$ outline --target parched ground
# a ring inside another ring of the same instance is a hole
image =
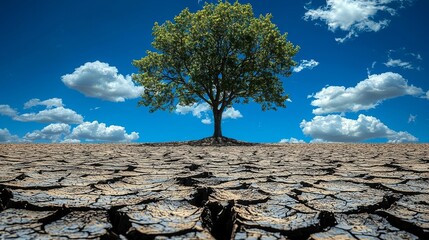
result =
[[[1,144],[0,151],[0,239],[213,239],[429,239],[429,144],[300,144],[211,147],[122,144],[78,145],[74,144],[26,145]]]

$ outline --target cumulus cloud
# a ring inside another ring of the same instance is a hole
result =
[[[230,108],[228,108],[223,112],[222,117],[224,119],[236,119],[241,118],[243,117],[241,113],[237,110],[232,107]]]
[[[200,121],[204,124],[208,125],[212,124],[212,120],[209,118],[207,117],[203,119]]]
[[[189,113],[192,113],[192,115],[198,118],[201,118],[203,113],[205,113],[211,110],[211,108],[209,104],[204,102],[205,103],[195,103],[191,105],[183,105],[177,104],[176,107],[175,112],[178,114],[185,115]]]
[[[128,142],[136,140],[139,138],[139,134],[137,132],[133,132],[128,135],[124,127],[114,125],[108,126],[104,123],[99,123],[97,120],[92,122],[85,122],[79,125],[73,129],[71,133],[66,138],[67,141],[77,140],[84,139],[88,141],[97,141],[120,142]]]
[[[345,37],[334,39],[338,42],[343,42],[349,38],[356,37],[362,32],[376,32],[388,26],[391,20],[384,18],[379,18],[380,14],[388,15],[392,16],[396,14],[396,11],[392,5],[403,2],[403,0],[327,0],[326,5],[315,9],[308,9],[304,16],[305,20],[321,21],[327,24],[329,30],[333,32],[340,30],[347,33]]]
[[[0,115],[2,115],[10,117],[14,117],[18,115],[18,112],[10,107],[9,105],[0,105]]]
[[[64,104],[62,103],[62,99],[56,98],[46,100],[42,101],[38,99],[32,99],[24,104],[24,108],[27,109],[36,106],[45,106],[46,109],[36,112],[21,114],[7,105],[0,105],[0,115],[4,115],[12,118],[13,120],[25,122],[29,122],[52,123],[40,130],[35,130],[26,134],[22,139],[9,133],[8,129],[0,129],[0,142],[23,142],[45,140],[53,142],[78,143],[82,140],[91,141],[127,142],[139,139],[139,134],[136,132],[127,133],[124,127],[114,125],[108,126],[104,123],[99,123],[98,121],[88,122],[83,122],[83,117],[70,109],[64,108]],[[71,131],[71,126],[68,124],[80,124]]]
[[[207,125],[212,123],[212,121],[208,114],[208,112],[212,110],[211,109],[210,105],[206,103],[193,103],[195,104],[187,105],[183,105],[177,104],[176,107],[175,112],[178,114],[185,115],[191,113],[194,117],[201,118],[205,115],[205,118],[201,120],[202,123]],[[228,108],[223,112],[222,117],[224,119],[234,119],[241,118],[243,117],[241,113],[237,110],[232,107]]]
[[[47,126],[41,130],[36,130],[30,133],[27,133],[24,137],[24,139],[31,141],[44,140],[48,140],[52,142],[56,142],[60,141],[62,137],[70,133],[70,126],[67,124],[61,123],[57,123],[55,124],[51,124]]]
[[[72,110],[62,107],[55,107],[57,108],[47,109],[43,110],[36,113],[27,113],[15,116],[13,119],[18,121],[27,122],[54,123],[77,124],[84,122],[83,121],[83,117]]]
[[[423,95],[423,89],[408,84],[408,83],[400,74],[389,72],[367,76],[368,78],[360,82],[354,87],[345,88],[344,86],[329,86],[324,88],[320,91],[311,97],[316,98],[311,103],[312,106],[319,107],[313,110],[313,114],[323,114],[335,112],[356,112],[361,110],[365,110],[373,108],[380,104],[383,100],[406,95],[419,96]]]
[[[3,128],[5,129],[0,129],[0,143],[6,143],[21,142],[20,138],[16,135],[12,135],[7,128]]]
[[[300,72],[305,69],[312,69],[320,64],[319,63],[313,59],[309,60],[301,60],[300,64],[292,70],[295,72]]]
[[[38,100],[40,99],[32,99],[23,105],[25,109],[27,109],[38,105],[45,106],[47,109],[36,112],[27,113],[21,114],[17,111],[13,109],[8,105],[0,105],[0,115],[4,115],[10,117],[14,120],[24,122],[56,123],[78,124],[83,122],[83,117],[72,110],[67,108],[63,108],[62,99],[54,98],[43,101]]]
[[[281,139],[279,143],[305,143],[305,142],[304,140],[300,140],[292,137],[289,139]]]
[[[419,139],[415,137],[407,132],[406,132],[400,131],[402,132],[392,132],[395,133],[387,137],[389,141],[387,142],[391,143],[395,143],[412,142],[417,142],[418,140]]]
[[[388,139],[388,142],[396,143],[401,142],[414,142],[419,140],[417,138],[407,132],[398,132],[394,131],[389,128],[377,118],[360,114],[357,120],[345,118],[339,115],[316,116],[310,121],[303,120],[300,125],[301,128],[304,134],[310,136],[316,140],[319,140],[333,142],[357,142],[372,139],[384,138]]]
[[[63,107],[62,99],[58,98],[53,98],[42,101],[39,99],[35,98],[30,100],[24,104],[24,109],[27,109],[36,106],[40,105],[41,106],[45,106],[48,108],[59,107]]]
[[[62,80],[65,85],[84,94],[85,96],[97,98],[114,102],[122,102],[126,99],[131,99],[139,97],[145,88],[140,86],[136,86],[129,75],[124,76],[118,73],[118,69],[113,66],[109,66],[109,64],[98,61],[93,62],[88,62],[81,66],[75,69],[74,73],[63,75]]]

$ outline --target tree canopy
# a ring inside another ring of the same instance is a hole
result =
[[[138,60],[134,60],[133,64],[139,69],[139,73],[133,75],[133,79],[145,88],[138,105],[150,107],[150,111],[163,110],[174,110],[177,104],[188,105],[202,101],[208,103],[213,111],[215,130],[213,136],[217,138],[222,137],[221,126],[222,114],[225,109],[235,103],[247,103],[252,100],[260,104],[263,110],[275,109],[279,107],[285,107],[285,101],[289,98],[284,92],[281,76],[290,76],[291,68],[297,64],[291,59],[300,49],[287,40],[287,33],[281,34],[277,26],[271,22],[272,14],[255,17],[251,4],[240,4],[237,0],[234,4],[220,1],[216,4],[206,3],[202,10],[193,13],[185,9],[171,21],[167,21],[162,24],[155,23],[153,30],[154,39],[151,46],[157,51],[147,51],[146,56]]]

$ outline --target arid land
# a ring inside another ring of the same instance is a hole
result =
[[[429,239],[429,144],[294,144],[214,147],[210,146],[114,144],[0,144],[0,239],[223,239]]]

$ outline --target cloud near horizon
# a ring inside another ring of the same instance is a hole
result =
[[[288,139],[282,139],[278,142],[281,143],[307,143],[303,140],[298,139],[296,138],[292,137]]]
[[[26,133],[22,139],[16,135],[12,135],[8,129],[0,129],[0,142],[34,142],[39,141],[62,142],[72,143],[84,141],[129,142],[139,139],[139,133],[135,132],[127,133],[124,127],[115,125],[107,126],[103,123],[97,121],[89,122],[84,122],[82,116],[74,111],[63,107],[62,99],[58,98],[53,98],[42,101],[38,99],[31,99],[24,104],[24,109],[31,108],[37,106],[44,106],[47,108],[36,113],[27,113],[21,114],[17,111],[8,105],[0,105],[0,114],[11,118],[12,120],[24,122],[29,122],[50,123],[42,129]],[[71,132],[71,126],[68,124],[79,124]]]
[[[20,138],[16,135],[12,135],[7,128],[1,129],[0,127],[0,143],[8,143],[21,142]]]
[[[40,130],[36,130],[28,133],[21,139],[17,136],[4,131],[0,131],[0,142],[8,142],[3,139],[14,139],[10,142],[26,142],[47,141],[55,143],[57,142],[66,143],[95,142],[129,142],[137,140],[139,137],[139,133],[135,132],[127,133],[124,127],[115,125],[108,126],[104,123],[99,123],[97,120],[92,122],[84,122],[78,125],[71,131],[71,126],[67,124],[59,123],[49,125]]]
[[[108,126],[104,123],[100,123],[97,121],[92,122],[85,122],[79,125],[72,130],[71,134],[65,137],[66,142],[77,142],[81,139],[88,141],[96,141],[119,142],[130,142],[138,139],[140,134],[136,132],[132,132],[128,135],[124,127],[114,125]]]
[[[419,140],[407,132],[398,132],[394,131],[389,128],[377,118],[360,114],[357,120],[345,118],[339,115],[316,116],[310,121],[303,120],[300,125],[301,128],[304,134],[313,138],[313,141],[320,142],[358,142],[373,139],[388,139],[388,142],[392,143],[411,142],[415,142]]]
[[[63,75],[61,78],[63,83],[68,87],[82,93],[86,96],[114,102],[123,102],[127,99],[131,99],[138,98],[145,89],[141,86],[136,86],[132,79],[129,75],[124,76],[118,73],[118,69],[115,67],[103,62],[97,61],[93,62],[88,62],[81,66],[75,69],[74,73]]]
[[[419,97],[423,95],[424,93],[422,89],[408,84],[407,80],[403,78],[400,74],[389,72],[379,74],[375,74],[368,76],[368,78],[360,82],[354,87],[347,88],[343,86],[329,86],[324,88],[312,96],[310,96],[316,100],[311,101],[311,105],[317,107],[312,112],[317,115],[338,112],[342,113],[347,112],[356,112],[362,110],[366,110],[374,108],[382,102],[387,99],[408,95]]]
[[[377,32],[385,28],[390,24],[390,20],[385,17],[380,17],[380,15],[387,15],[393,16],[397,14],[397,10],[395,9],[395,5],[402,5],[404,0],[327,0],[325,6],[321,6],[315,9],[307,9],[307,11],[304,15],[304,20],[320,21],[326,23],[330,31],[335,32],[339,30],[348,33],[343,37],[335,38],[336,41],[342,43],[348,39],[358,36],[361,32]]]
[[[62,136],[65,136],[70,133],[70,125],[62,123],[54,123],[56,124],[51,124],[45,127],[41,130],[36,130],[30,133],[27,133],[24,137],[25,140],[33,141],[40,140],[48,140],[52,142],[58,142],[61,140]]]

